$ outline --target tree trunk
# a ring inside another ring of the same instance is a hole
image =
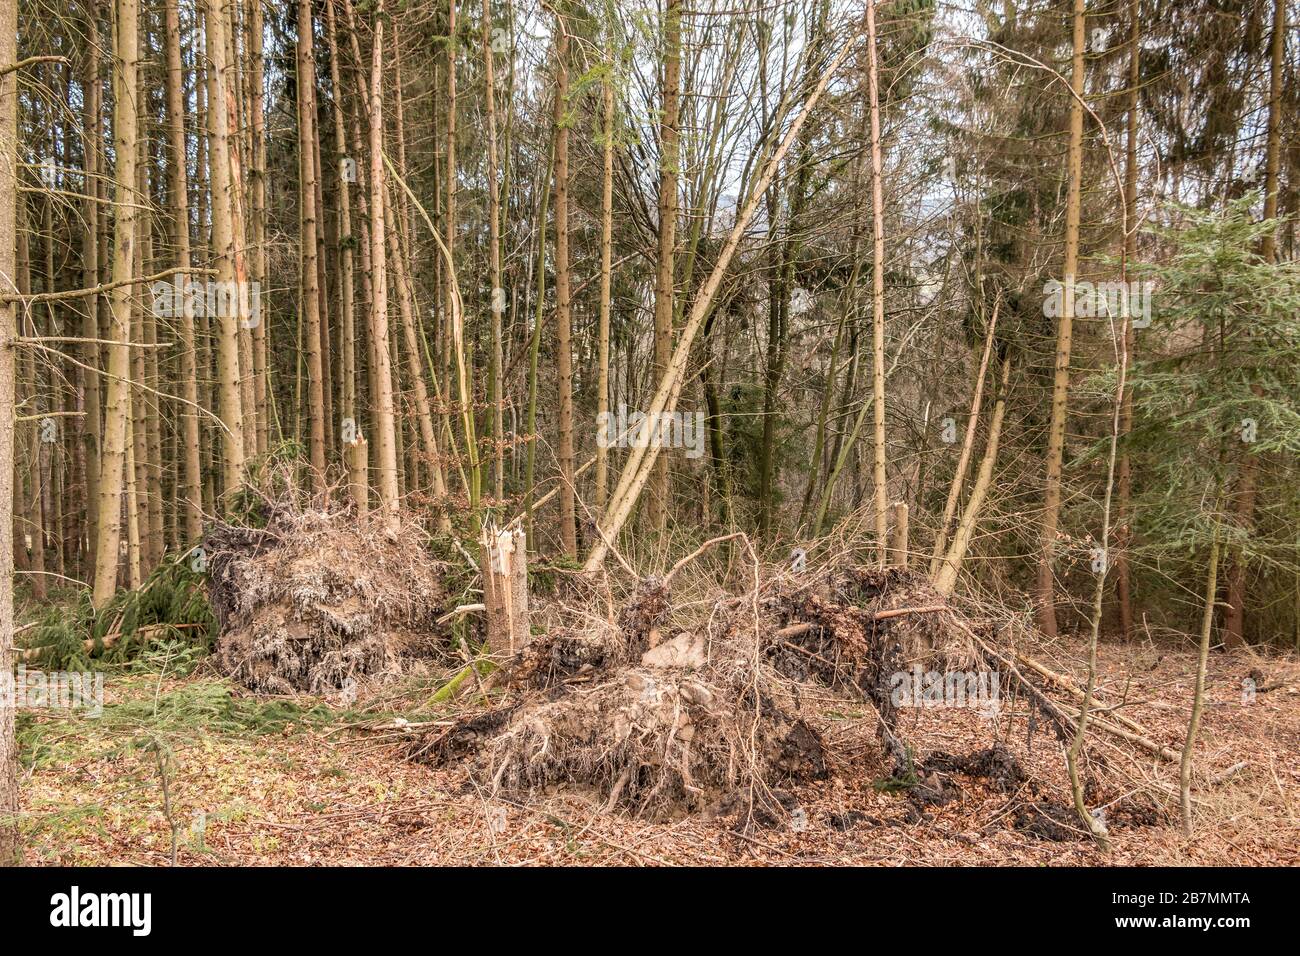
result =
[[[673,333],[676,232],[678,210],[681,32],[681,0],[666,0],[663,23],[661,114],[659,125],[660,162],[659,167],[657,257],[654,309],[654,358],[652,376],[654,381],[662,381],[667,374],[673,350]],[[650,527],[661,532],[666,524],[670,490],[670,482],[667,455],[657,455],[651,482],[647,516]]]
[[[1271,51],[1270,87],[1266,145],[1266,168],[1263,216],[1265,220],[1275,219],[1278,213],[1281,143],[1282,75],[1285,49],[1286,7],[1284,0],[1275,0]],[[1224,638],[1229,649],[1245,645],[1245,620],[1247,560],[1243,549],[1238,543],[1229,547],[1227,566],[1227,602],[1224,613]],[[1254,512],[1257,496],[1259,456],[1248,449],[1243,449],[1237,495],[1236,522],[1249,536],[1254,524]],[[1261,256],[1267,262],[1274,262],[1276,257],[1275,229],[1270,231],[1261,242]],[[1260,394],[1260,388],[1254,387],[1255,394]]]
[[[605,53],[605,74],[602,85],[603,137],[601,253],[597,355],[597,416],[599,422],[609,415],[609,357],[612,296],[612,234],[613,230],[612,207],[615,102],[613,73],[614,67],[612,41],[607,42]],[[608,497],[608,449],[603,441],[597,445],[596,453],[594,502],[598,512],[604,510]]]
[[[1011,366],[1009,359],[1004,359],[999,393],[992,415],[986,447],[976,479],[962,517],[935,578],[935,588],[940,594],[947,595],[953,592],[962,564],[975,530],[980,511],[991,484],[1005,411]]]
[[[0,462],[4,463],[0,470],[0,674],[9,675],[13,672],[14,601],[13,596],[13,506],[14,456],[16,304],[0,298]],[[0,71],[0,130],[0,275],[15,275],[17,171],[18,167],[18,72],[9,68],[17,62],[17,0],[0,0]],[[15,707],[0,706],[0,866],[14,866],[21,862],[21,846],[17,820],[18,804],[17,749],[15,735]],[[122,7],[131,4],[134,0],[123,0]]]
[[[482,528],[480,540],[484,602],[487,621],[487,642],[489,653],[494,657],[503,659],[518,652],[530,641],[530,631],[528,607],[526,534],[520,526],[498,529],[494,523],[489,522]]]
[[[965,477],[973,450],[975,435],[979,417],[988,365],[992,351],[1000,305],[1000,298],[995,304],[988,327],[967,425],[958,461],[933,546],[929,573],[932,579],[937,574],[943,557],[946,552],[948,531],[956,511]]]
[[[300,282],[300,306],[306,331],[308,395],[309,448],[313,490],[318,494],[325,488],[325,417],[322,342],[322,317],[319,298],[315,153],[315,64],[310,0],[297,0],[297,96],[300,193],[299,237],[301,245],[299,278]]]
[[[1118,516],[1116,532],[1116,558],[1115,567],[1120,629],[1125,640],[1131,640],[1133,635],[1133,614],[1130,567],[1128,552],[1132,542],[1131,519],[1132,472],[1127,440],[1133,426],[1133,404],[1131,388],[1126,387],[1121,400],[1121,451],[1118,474]],[[1137,146],[1140,81],[1140,19],[1139,0],[1130,0],[1129,9],[1130,28],[1124,201],[1126,234],[1123,238],[1123,279],[1127,288],[1130,266],[1136,260],[1137,247],[1136,209],[1137,195]],[[1131,363],[1136,341],[1131,315],[1125,310],[1125,348]]]
[[[1193,700],[1180,765],[1180,800],[1183,830],[1185,835],[1191,837],[1193,829],[1191,798],[1191,775],[1194,749],[1204,702],[1205,685],[1209,650],[1212,635],[1215,604],[1218,586],[1217,576],[1220,553],[1220,543],[1217,533],[1212,541],[1206,577],[1203,614],[1200,637],[1198,663]]]
[[[86,20],[87,46],[83,87],[83,134],[86,202],[82,208],[86,226],[82,239],[82,285],[88,288],[99,285],[99,264],[98,251],[99,218],[100,130],[101,95],[99,46],[100,35],[97,15],[92,11]],[[85,525],[88,548],[93,552],[98,526],[100,452],[102,445],[102,420],[100,379],[92,370],[100,368],[99,321],[99,295],[84,297],[82,335],[87,341],[83,347],[81,361],[88,367],[84,371],[84,417],[82,431],[84,445],[85,505],[86,512]]]
[[[491,303],[491,342],[489,399],[492,407],[493,465],[493,494],[498,503],[504,498],[504,423],[503,378],[504,373],[503,326],[506,298],[502,283],[500,222],[501,216],[498,176],[498,138],[495,100],[494,59],[491,36],[492,21],[490,0],[482,0],[481,38],[484,73],[487,137],[489,276]]]
[[[568,154],[569,137],[565,114],[567,108],[569,41],[566,21],[557,15],[556,62],[556,84],[554,110],[555,136],[555,225],[556,239],[555,262],[556,316],[557,421],[558,427],[557,456],[560,473],[559,501],[561,549],[569,557],[577,558],[576,516],[575,512],[571,324],[570,303],[571,291],[569,253]]]
[[[238,283],[243,279],[238,244],[241,240],[237,231],[238,179],[235,173],[237,166],[232,160],[228,114],[232,108],[226,34],[226,20],[219,6],[221,0],[206,0],[206,42],[210,67],[208,79],[208,148],[211,203],[211,230],[217,277],[221,288],[232,290],[237,300],[243,301],[247,291]],[[217,415],[225,427],[221,429],[223,493],[232,495],[243,483],[245,463],[244,432],[240,371],[239,338],[242,308],[226,308],[210,319],[217,327]]]
[[[116,284],[110,293],[111,306],[106,337],[112,344],[108,348],[104,443],[99,484],[99,527],[97,537],[93,605],[102,609],[112,598],[117,585],[128,417],[130,413],[130,357],[127,345],[134,289],[128,284],[133,276],[136,242],[136,174],[138,39],[138,0],[123,0],[115,6],[113,125],[115,159],[113,280]]]
[[[185,121],[184,79],[181,55],[181,33],[177,0],[167,0],[165,12],[167,79],[166,98],[169,124],[168,129],[170,155],[169,182],[173,249],[180,272],[178,279],[182,286],[190,281],[188,273],[191,263],[189,228],[187,161]],[[183,430],[183,488],[182,505],[185,517],[185,542],[194,545],[202,535],[202,499],[197,372],[193,310],[183,307],[178,317],[181,340],[181,389],[185,404],[179,409]]]
[[[380,510],[389,529],[395,532],[399,524],[399,501],[394,410],[392,386],[392,363],[387,314],[387,267],[385,243],[384,196],[382,82],[384,9],[383,0],[378,0],[375,13],[370,78],[370,191],[372,294],[370,322],[374,353],[375,393],[373,397],[376,407]]]
[[[331,99],[335,138],[335,147],[340,165],[338,172],[338,211],[339,307],[342,363],[340,397],[340,416],[342,421],[352,421],[355,434],[359,434],[356,421],[356,386],[354,265],[351,208],[351,186],[356,178],[355,159],[348,156],[346,123],[342,106],[343,91],[338,51],[337,26],[334,0],[327,0],[325,6],[332,95]]]
[[[260,295],[265,295],[266,271],[266,247],[265,124],[263,115],[264,83],[262,0],[248,0],[250,8],[248,53],[251,71],[251,85],[249,106],[251,146],[250,168],[252,264],[251,273]],[[252,328],[255,413],[255,447],[258,455],[264,455],[269,451],[270,390],[268,366],[269,338],[269,308],[262,308],[259,322]]]
[[[1061,483],[1067,415],[1076,273],[1078,265],[1081,193],[1085,32],[1085,0],[1073,0],[1073,47],[1071,85],[1072,92],[1067,163],[1068,183],[1061,315],[1058,320],[1051,416],[1046,459],[1046,474],[1037,581],[1038,623],[1045,636],[1055,637],[1057,633],[1054,578],[1054,560],[1061,499]]]
[[[887,509],[888,495],[886,467],[884,337],[884,255],[882,164],[875,13],[876,0],[869,0],[867,5],[869,88],[871,119],[871,158],[873,213],[873,470],[874,503],[878,558],[882,566],[885,562],[887,543]]]

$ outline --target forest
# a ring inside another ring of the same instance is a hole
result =
[[[246,0],[0,0],[0,865],[673,864],[1297,864],[1300,854],[1300,29],[1291,0]]]

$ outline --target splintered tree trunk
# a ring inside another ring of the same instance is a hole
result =
[[[181,272],[178,278],[182,284],[188,283],[191,260],[189,229],[187,159],[185,124],[184,80],[181,55],[181,33],[177,0],[167,0],[165,12],[168,132],[170,155],[169,184],[173,249]],[[183,430],[183,476],[181,502],[185,517],[185,541],[190,544],[197,542],[202,533],[202,507],[201,464],[199,444],[198,377],[195,348],[194,317],[191,308],[182,308],[178,317],[181,341],[181,389],[185,404],[179,409]]]
[[[370,195],[372,281],[371,334],[373,345],[377,434],[380,509],[388,528],[395,532],[399,523],[399,500],[395,424],[392,384],[392,360],[388,326],[386,236],[384,209],[384,194],[382,85],[384,8],[383,0],[378,0],[375,13],[370,78]]]
[[[528,606],[526,533],[518,524],[502,529],[489,521],[482,530],[480,541],[484,600],[487,622],[487,641],[489,653],[494,657],[505,657],[522,649],[530,640]]]
[[[0,565],[0,674],[11,675],[13,667],[14,602],[13,597],[13,528],[14,432],[16,303],[0,298],[0,463]],[[18,72],[10,69],[17,61],[17,0],[0,0],[0,81],[0,275],[15,275],[17,171],[18,167]],[[14,866],[20,862],[21,848],[17,819],[18,805],[17,753],[15,734],[15,707],[0,705],[0,866]]]
[[[909,506],[904,502],[899,501],[893,504],[893,521],[890,548],[889,566],[907,569],[909,562]]]
[[[314,156],[315,116],[314,88],[315,76],[311,7],[309,0],[299,0],[297,7],[298,25],[297,50],[297,90],[300,198],[299,237],[301,246],[300,263],[300,306],[306,327],[307,356],[309,443],[313,490],[319,493],[325,488],[325,416],[322,356],[322,317],[319,300],[316,189],[316,177]]]
[[[560,471],[559,499],[561,544],[565,555],[577,558],[577,547],[574,478],[571,318],[570,309],[571,288],[569,255],[568,150],[569,136],[564,117],[567,106],[569,41],[566,22],[557,16],[555,116],[555,207],[556,257],[555,261],[558,428],[557,458]]]
[[[1072,92],[1067,163],[1068,177],[1062,300],[1057,332],[1051,415],[1046,461],[1046,474],[1037,581],[1038,623],[1045,636],[1055,637],[1057,633],[1054,578],[1054,560],[1059,519],[1063,457],[1067,415],[1076,273],[1078,265],[1081,193],[1085,30],[1085,0],[1073,0],[1073,49],[1071,83]]]
[[[138,39],[138,0],[123,0],[115,6],[116,22],[115,36],[113,133],[115,157],[113,283],[117,283],[110,293],[111,306],[106,337],[112,343],[108,347],[104,442],[99,485],[99,526],[97,534],[93,605],[100,609],[113,598],[118,577],[123,485],[130,400],[130,357],[127,345],[133,290],[130,284],[135,260],[137,204],[135,193],[136,170]]]
[[[358,432],[356,436],[346,447],[349,482],[349,492],[356,508],[358,520],[363,524],[367,521],[369,506],[368,453],[368,443],[364,436]]]
[[[206,15],[208,60],[211,64],[208,79],[209,174],[211,191],[211,232],[216,262],[217,280],[223,289],[233,290],[237,299],[242,299],[244,291],[237,286],[237,241],[235,208],[238,184],[233,172],[227,113],[230,106],[229,69],[226,58],[226,21],[220,8],[220,0],[207,0]],[[232,494],[242,485],[245,465],[243,412],[241,396],[239,347],[239,309],[224,308],[214,319],[217,329],[217,397],[218,416],[225,427],[221,429],[224,494]]]
[[[678,209],[681,31],[681,0],[666,0],[663,23],[662,100],[659,127],[660,154],[658,208],[658,238],[654,314],[654,358],[652,372],[654,381],[662,381],[667,374],[673,350],[673,332],[676,231]],[[654,465],[647,511],[649,526],[656,531],[664,529],[667,518],[670,481],[667,456],[659,454]]]

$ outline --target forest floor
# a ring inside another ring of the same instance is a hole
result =
[[[1013,809],[1013,796],[958,774],[959,795],[941,806],[919,808],[887,784],[871,715],[835,697],[812,702],[842,757],[827,780],[791,788],[801,823],[737,832],[724,820],[698,816],[652,821],[604,811],[596,798],[562,790],[521,801],[490,798],[460,767],[437,769],[405,759],[404,746],[413,729],[447,717],[423,708],[435,679],[413,680],[350,708],[312,698],[268,698],[232,688],[204,657],[191,660],[178,644],[177,657],[157,654],[107,675],[104,715],[20,715],[21,790],[28,861],[40,865],[215,865],[651,864],[1060,865],[1064,864],[1295,865],[1300,862],[1300,662],[1296,658],[1215,652],[1210,656],[1206,708],[1196,752],[1196,833],[1187,840],[1178,826],[1177,767],[1100,733],[1090,736],[1090,753],[1154,800],[1154,818],[1115,817],[1110,823],[1113,849],[1105,855],[1066,818],[1054,841]],[[1104,643],[1100,652],[1102,701],[1123,701],[1123,713],[1143,724],[1162,743],[1180,750],[1197,663],[1190,640],[1182,647]],[[997,721],[965,709],[910,709],[899,723],[918,753],[968,750],[969,741],[1001,738],[1040,787],[1039,800],[1071,804],[1061,749],[1043,728],[1032,733],[1024,702],[1012,700]],[[1084,648],[1065,639],[1034,654],[1057,671],[1081,676]],[[1259,689],[1251,700],[1242,691],[1248,676]]]

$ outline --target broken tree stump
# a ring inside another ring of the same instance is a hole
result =
[[[349,491],[355,506],[359,522],[364,523],[368,513],[368,497],[369,493],[368,474],[368,451],[366,438],[359,434],[346,446],[345,461],[348,473]]]
[[[908,505],[904,502],[900,501],[893,504],[893,523],[892,534],[889,546],[889,564],[894,567],[907,568],[909,557],[908,552],[909,538],[908,517],[909,512]]]
[[[480,540],[482,555],[481,567],[486,618],[488,651],[494,657],[514,654],[528,643],[530,634],[528,607],[526,534],[518,522],[501,529],[490,523],[483,528]]]

